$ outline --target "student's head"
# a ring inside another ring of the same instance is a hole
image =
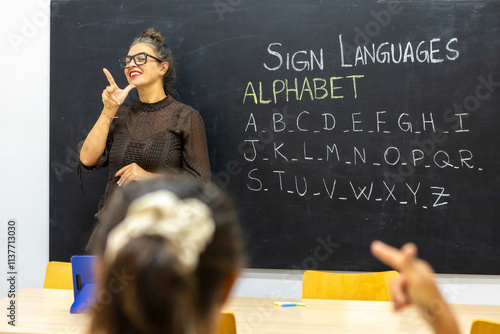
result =
[[[133,58],[128,58],[124,57],[121,61],[124,67],[124,72],[129,83],[134,84],[137,88],[150,86],[157,81],[160,81],[166,94],[176,96],[175,88],[176,74],[174,60],[172,52],[168,47],[164,36],[155,28],[149,28],[143,32],[133,40],[128,52],[128,57],[137,56]]]
[[[104,215],[96,246],[96,252],[100,259],[98,267],[99,287],[96,304],[93,308],[92,332],[119,333],[208,333],[213,331],[220,308],[226,299],[243,260],[242,242],[236,213],[233,204],[225,194],[213,184],[204,184],[188,177],[160,177],[141,182],[133,182],[115,194],[108,210]]]

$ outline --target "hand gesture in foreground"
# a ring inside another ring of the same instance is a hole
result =
[[[449,306],[445,301],[440,292],[434,280],[434,271],[426,261],[422,260],[417,257],[417,247],[411,243],[407,243],[399,250],[380,241],[374,241],[371,246],[372,254],[381,261],[399,272],[401,276],[392,282],[390,287],[395,309],[399,310],[407,305],[414,304],[421,310],[426,321],[428,321],[434,329],[436,333],[443,333],[452,334],[459,333],[458,325]]]

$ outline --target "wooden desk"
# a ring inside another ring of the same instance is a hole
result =
[[[291,334],[314,333],[318,334],[327,333],[378,333],[382,334],[399,333],[431,333],[429,328],[420,317],[415,309],[411,308],[397,314],[392,311],[392,304],[388,302],[375,302],[320,300],[304,300],[306,307],[277,307],[272,303],[277,299],[233,297],[224,308],[235,313],[238,330],[238,334]],[[8,326],[6,314],[9,300],[5,298],[0,301],[0,309],[3,314],[0,318],[0,333],[85,333],[89,321],[87,315],[81,314],[69,314],[69,308],[73,301],[72,291],[68,290],[34,289],[24,289],[18,292],[16,315],[16,327]],[[471,324],[474,319],[483,318],[500,321],[500,306],[464,305],[452,305],[458,317],[463,334],[469,333]]]
[[[8,326],[7,310],[9,299],[7,298],[0,300],[0,333],[65,333],[69,334],[78,333],[86,333],[85,329],[88,323],[88,317],[84,314],[70,314],[69,309],[74,299],[72,290],[38,289],[22,289],[16,295],[16,327]]]

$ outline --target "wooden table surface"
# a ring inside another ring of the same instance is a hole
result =
[[[306,307],[283,307],[273,306],[277,299],[261,298],[232,297],[224,309],[235,312],[238,334],[292,334],[313,333],[317,334],[328,333],[378,333],[382,334],[399,333],[433,333],[414,307],[399,313],[394,313],[390,302],[345,301],[331,300],[304,300]],[[16,327],[8,325],[7,310],[9,299],[5,298],[0,301],[0,308],[4,314],[0,323],[0,333],[85,333],[89,320],[86,314],[69,314],[69,308],[73,301],[73,294],[71,290],[33,289],[23,289],[17,293],[16,308]],[[452,305],[463,333],[469,333],[471,324],[474,319],[481,318],[500,321],[500,306],[474,305]]]

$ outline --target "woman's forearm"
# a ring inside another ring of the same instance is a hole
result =
[[[105,149],[110,126],[112,118],[114,118],[118,108],[109,108],[105,107],[102,112],[92,129],[85,140],[80,152],[80,160],[84,165],[89,166],[93,166],[97,165],[99,158],[103,153]]]

